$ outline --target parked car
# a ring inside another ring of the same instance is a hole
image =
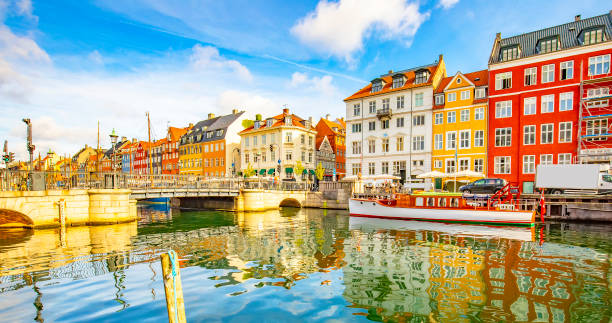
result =
[[[487,178],[483,179],[480,179],[468,184],[464,185],[459,188],[459,191],[465,194],[493,194],[504,187],[508,183],[504,179],[494,178]]]

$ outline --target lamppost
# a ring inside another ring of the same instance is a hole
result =
[[[239,159],[240,157],[240,148],[236,147],[232,149],[232,174],[234,178],[236,175],[236,156],[235,152],[237,151]]]
[[[32,185],[31,180],[32,182],[33,160],[33,154],[35,147],[32,143],[32,130],[31,121],[29,118],[25,118],[21,120],[27,125],[27,149],[29,153],[29,167],[28,182],[27,180],[28,185],[28,189],[31,190],[32,189]]]
[[[115,129],[113,128],[112,132],[109,136],[111,141],[112,146],[111,147],[112,151],[111,152],[111,169],[114,174],[115,170],[115,146],[117,142],[118,137],[115,132]]]

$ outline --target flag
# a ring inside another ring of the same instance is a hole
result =
[[[546,213],[546,208],[545,204],[544,191],[542,191],[540,200],[539,204],[540,208],[540,212],[541,222],[544,222],[544,216]]]

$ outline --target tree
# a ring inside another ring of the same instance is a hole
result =
[[[304,170],[305,169],[302,164],[301,161],[297,161],[295,167],[295,169],[296,179],[301,177]]]
[[[242,125],[245,129],[250,127],[253,126],[254,122],[253,120],[245,119],[242,121]]]
[[[321,181],[323,178],[325,170],[326,169],[322,167],[322,163],[320,162],[319,162],[315,171],[315,174],[318,180]]]
[[[247,167],[244,172],[245,177],[247,177],[247,178],[255,175],[256,172],[253,168],[251,163],[250,162],[247,166]]]

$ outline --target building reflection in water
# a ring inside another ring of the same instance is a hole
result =
[[[56,230],[7,230],[0,234],[0,294],[22,288],[33,288],[36,296],[28,303],[36,308],[36,319],[41,321],[46,310],[41,282],[57,279],[85,279],[111,273],[114,290],[112,298],[120,310],[128,308],[131,300],[126,296],[130,267],[143,263],[147,265],[139,269],[149,274],[151,283],[144,287],[153,302],[163,290],[155,290],[162,278],[157,272],[160,253],[173,249],[179,254],[181,268],[192,267],[197,273],[215,281],[216,289],[238,285],[291,289],[302,280],[316,277],[313,273],[334,271],[341,275],[344,286],[334,291],[342,296],[353,313],[378,321],[541,321],[564,322],[586,318],[590,321],[608,321],[610,317],[610,274],[609,241],[604,233],[598,238],[604,248],[578,246],[577,239],[566,241],[561,238],[540,244],[529,229],[474,227],[391,221],[356,222],[340,211],[302,210],[289,209],[257,213],[235,213],[208,211],[182,211],[147,207],[139,208],[140,222],[108,226],[67,228],[64,243],[60,241]],[[235,297],[248,292],[249,287],[228,294]],[[195,271],[184,271],[184,281]]]

